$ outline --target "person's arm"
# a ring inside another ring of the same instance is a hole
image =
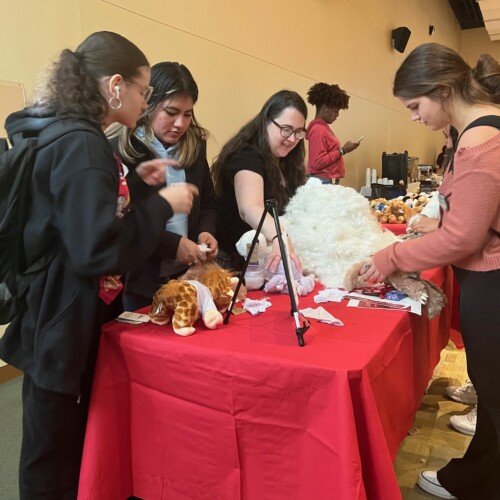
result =
[[[235,194],[241,219],[256,230],[265,209],[264,190],[264,182],[262,176],[253,171],[245,170],[241,170],[234,176],[234,182]],[[262,227],[261,232],[265,237],[268,242],[271,242],[276,233],[273,217],[267,214]]]
[[[373,257],[373,269],[383,277],[387,276],[397,270],[413,272],[454,263],[463,259],[482,248],[489,237],[489,229],[497,216],[498,206],[498,178],[486,171],[475,172],[475,170],[464,168],[460,174],[455,167],[455,178],[453,182],[453,198],[449,211],[443,224],[439,229],[420,238],[392,245],[376,253]],[[371,276],[367,272],[366,279]],[[476,217],[479,212],[482,217]]]
[[[434,231],[438,229],[439,223],[439,219],[435,219],[424,215],[420,215],[412,222],[411,227],[412,232],[426,234]]]
[[[420,233],[424,234],[435,231],[438,228],[440,220],[440,210],[437,192],[433,197],[431,197],[421,212],[411,217],[407,224],[407,232],[412,233]]]
[[[216,207],[216,196],[213,181],[206,157],[206,145],[204,144],[199,159],[201,163],[201,174],[202,178],[200,186],[200,212],[197,230],[198,234],[198,242],[207,245],[209,249],[205,255],[209,258],[216,258],[218,251],[218,243],[214,236],[215,235],[217,214]]]
[[[51,188],[54,199],[54,208],[55,224],[58,228],[68,267],[83,275],[96,276],[107,274],[122,274],[129,268],[131,263],[148,257],[158,243],[160,235],[168,218],[174,214],[171,205],[159,195],[156,189],[146,184],[137,176],[133,176],[129,182],[131,197],[130,212],[121,218],[116,215],[118,192],[118,167],[111,151],[105,139],[89,133],[76,132],[68,134],[58,141],[63,152],[62,157],[57,159],[51,177]]]
[[[159,247],[155,250],[155,255],[165,258],[173,258],[184,264],[189,264],[197,260],[203,261],[207,258],[215,258],[218,252],[218,244],[214,237],[216,221],[216,197],[213,182],[207,160],[205,143],[204,142],[196,162],[186,172],[186,178],[197,186],[199,191],[198,209],[193,210],[189,218],[189,237],[184,237],[169,231],[164,231]],[[205,254],[198,247],[198,243],[208,245],[209,249]]]
[[[241,219],[254,229],[257,229],[263,213],[265,209],[264,190],[264,182],[262,176],[253,171],[241,170],[234,177],[235,194]],[[267,212],[261,231],[267,241],[272,243],[272,249],[268,259],[267,267],[273,272],[275,272],[280,261],[281,257],[278,238],[276,236],[276,229],[273,217]],[[296,263],[298,269],[302,269],[300,261],[295,255],[291,242],[289,242],[290,254],[291,259]]]

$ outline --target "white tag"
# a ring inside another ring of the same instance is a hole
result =
[[[142,314],[126,311],[119,315],[116,319],[116,321],[121,322],[132,324],[137,324],[146,323],[150,321],[150,317],[146,314]]]
[[[260,243],[256,242],[252,253],[249,259],[248,267],[258,267],[259,265],[259,255],[258,257],[259,244]],[[251,244],[251,243],[247,243],[247,257],[250,250]]]

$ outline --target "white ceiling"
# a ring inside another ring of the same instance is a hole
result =
[[[479,6],[484,20],[485,27],[492,41],[500,40],[500,0],[476,0]]]

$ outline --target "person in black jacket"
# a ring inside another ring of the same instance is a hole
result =
[[[126,310],[133,311],[151,304],[153,295],[160,285],[183,274],[191,263],[215,258],[219,247],[215,238],[216,201],[214,187],[206,157],[206,145],[207,131],[199,125],[194,114],[194,106],[198,99],[198,86],[187,67],[176,62],[161,62],[151,67],[151,83],[155,89],[149,102],[149,106],[134,129],[109,130],[111,141],[126,166],[133,172],[142,161],[157,158],[166,158],[178,163],[167,167],[167,185],[188,182],[198,187],[199,195],[194,201],[190,215],[178,214],[169,220],[162,235],[162,241],[153,254],[146,262],[136,266],[127,273],[123,295],[123,305]]]
[[[45,254],[54,255],[48,265],[32,281],[24,300],[23,312],[14,319],[0,341],[0,358],[24,371],[23,390],[23,436],[20,464],[20,500],[74,500],[77,496],[79,474],[93,373],[101,329],[100,312],[106,277],[125,273],[131,262],[147,258],[158,244],[164,224],[175,213],[189,213],[196,188],[186,185],[158,190],[152,186],[163,180],[165,162],[161,160],[142,163],[124,183],[121,170],[103,130],[115,121],[132,127],[146,107],[151,92],[149,63],[143,53],[131,42],[116,33],[98,32],[89,36],[75,51],[63,50],[46,83],[32,106],[8,116],[5,128],[15,145],[15,136],[59,137],[37,152],[31,182],[32,203],[24,231],[24,243],[27,266]]]

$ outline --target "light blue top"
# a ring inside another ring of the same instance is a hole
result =
[[[158,157],[164,159],[173,159],[177,160],[177,153],[178,145],[175,144],[166,148],[154,135],[152,140],[146,139],[142,126],[136,130],[135,135],[144,143],[157,154]],[[184,237],[188,237],[188,215],[179,213],[174,215],[167,221],[166,230],[180,235]],[[166,185],[170,186],[176,183],[186,183],[186,177],[185,170],[181,168],[177,169],[171,166],[166,166]]]

